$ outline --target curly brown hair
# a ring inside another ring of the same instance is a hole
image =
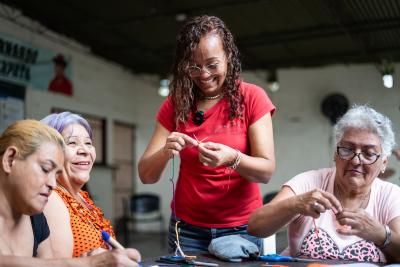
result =
[[[190,111],[195,111],[197,102],[200,97],[199,88],[193,83],[188,70],[193,58],[193,54],[197,47],[202,37],[211,32],[216,33],[221,39],[228,63],[226,76],[222,90],[224,97],[228,99],[230,104],[229,115],[230,120],[243,116],[243,98],[239,89],[240,83],[241,63],[239,59],[239,53],[233,36],[223,21],[219,17],[203,15],[191,19],[182,27],[177,37],[177,42],[173,67],[173,78],[171,84],[171,91],[170,96],[175,109],[175,121],[177,128],[180,123],[187,123]]]

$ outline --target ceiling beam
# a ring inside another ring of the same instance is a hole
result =
[[[381,59],[388,58],[390,54],[390,60],[396,61],[400,61],[400,46],[387,49],[380,49],[367,51],[367,56],[356,53],[356,51],[350,51],[342,53],[324,54],[317,55],[311,56],[305,56],[288,59],[265,60],[264,62],[256,64],[251,63],[247,64],[244,64],[245,69],[251,70],[258,69],[283,68],[293,67],[295,66],[300,67],[319,66],[331,64],[339,64],[362,63],[370,62],[373,63],[381,63],[374,60],[377,58]]]
[[[345,27],[350,34],[362,34],[376,32],[384,30],[400,29],[400,18],[392,18],[376,21],[363,21],[355,23],[350,23],[338,26],[339,25],[325,25],[313,27],[276,32],[268,32],[244,38],[237,39],[238,44],[248,47],[249,46],[272,45],[302,40],[310,40],[343,35],[343,27]]]

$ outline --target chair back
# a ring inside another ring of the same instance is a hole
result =
[[[263,198],[263,203],[264,205],[270,202],[278,193],[278,191],[273,191],[271,192],[266,194]]]
[[[131,196],[130,203],[130,208],[132,213],[148,213],[161,210],[160,209],[160,198],[158,195],[150,193],[143,193],[139,194],[136,194]]]

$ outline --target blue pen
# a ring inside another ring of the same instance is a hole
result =
[[[263,255],[258,257],[258,260],[270,262],[291,262],[295,261],[295,259],[289,256],[284,256],[277,254],[266,254],[268,255]]]
[[[110,235],[108,232],[103,230],[101,233],[102,237],[102,239],[114,248],[117,249],[125,249],[120,243],[111,236]],[[142,266],[142,264],[139,260],[138,265],[141,266]]]
[[[268,255],[263,255],[258,257],[258,260],[262,261],[271,262],[315,262],[315,259],[297,258],[292,257],[288,256],[285,256],[277,254],[266,254]]]
[[[112,237],[110,235],[107,231],[103,231],[101,232],[103,240],[113,247],[113,248],[124,249],[124,247],[116,240]]]

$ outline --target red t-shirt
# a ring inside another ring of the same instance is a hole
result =
[[[71,82],[69,81],[67,77],[63,76],[57,76],[50,82],[49,87],[49,91],[54,92],[56,92],[71,96],[72,96],[73,93],[72,86]]]
[[[194,147],[187,147],[180,152],[181,161],[178,181],[174,198],[177,217],[191,224],[202,227],[219,228],[234,227],[248,223],[249,216],[254,210],[262,205],[262,200],[259,187],[257,183],[250,182],[237,173],[223,166],[215,168],[204,166],[198,159],[198,149]],[[166,98],[157,115],[157,119],[169,132],[178,131],[192,137],[196,136],[199,140],[208,137],[205,141],[225,144],[246,154],[250,154],[250,147],[248,137],[248,127],[267,113],[273,114],[275,107],[272,103],[263,89],[252,84],[242,82],[240,88],[244,98],[244,115],[242,120],[237,119],[229,121],[229,102],[224,98],[204,113],[204,121],[199,127],[192,122],[192,114],[190,114],[188,122],[176,129],[174,115],[174,109],[170,98]],[[171,202],[171,209],[175,206]]]

